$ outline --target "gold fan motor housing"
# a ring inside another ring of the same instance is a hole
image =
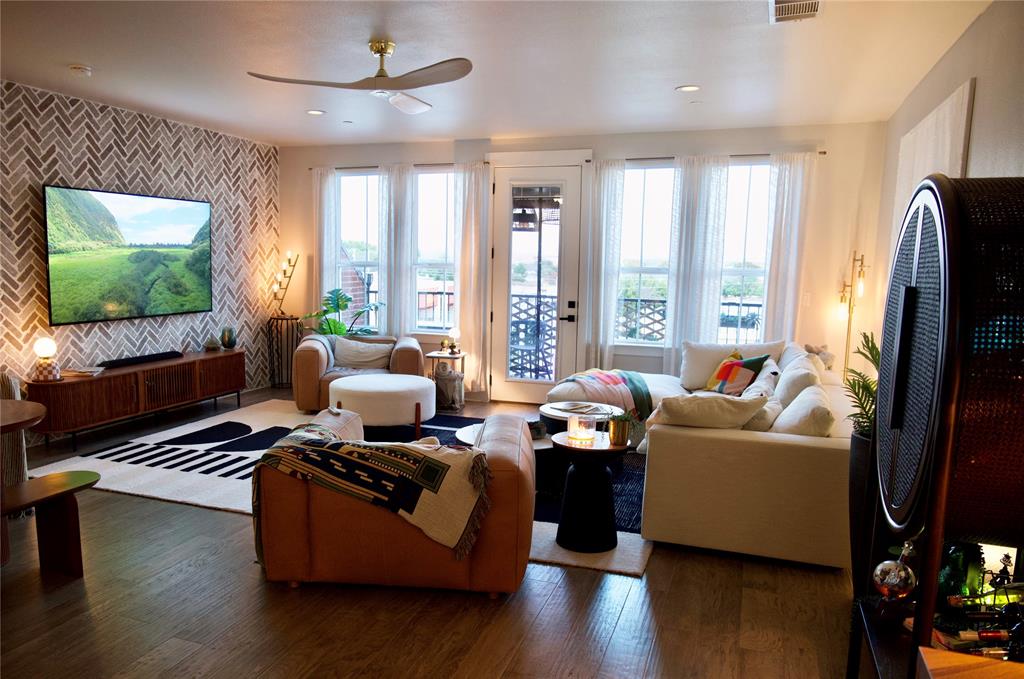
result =
[[[393,54],[395,47],[395,42],[388,40],[374,39],[369,41],[368,45],[372,54],[379,57],[380,61],[380,65],[375,77],[389,77],[384,67],[384,62],[385,58]]]

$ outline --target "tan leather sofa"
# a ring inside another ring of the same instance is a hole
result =
[[[457,589],[495,593],[516,591],[522,582],[529,557],[533,524],[535,477],[534,455],[528,429],[522,417],[496,414],[486,419],[476,446],[485,451],[493,477],[486,489],[491,503],[470,556],[456,561],[452,550],[437,543],[402,518],[383,509],[266,467],[258,467],[260,495],[258,504],[266,579],[291,582],[332,582]],[[355,413],[342,412],[346,420],[344,438],[362,438],[362,426]]]
[[[329,401],[329,383],[341,377],[378,372],[423,375],[424,361],[422,349],[415,338],[407,336],[398,339],[386,336],[349,336],[348,339],[372,343],[396,343],[391,355],[388,369],[355,369],[336,366],[332,338],[318,335],[309,335],[302,340],[293,354],[293,371],[292,375],[293,393],[297,408],[302,411],[315,412],[327,408]]]

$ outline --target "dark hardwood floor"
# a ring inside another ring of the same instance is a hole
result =
[[[850,596],[849,578],[845,572],[657,544],[645,575],[639,579],[593,571],[531,564],[520,592],[494,601],[473,593],[335,585],[305,585],[297,590],[264,582],[254,558],[251,520],[242,515],[89,489],[79,495],[86,577],[76,581],[41,579],[38,571],[33,517],[11,521],[12,560],[2,570],[0,609],[0,671],[4,677],[294,677],[299,676],[422,677],[842,677],[845,665]],[[214,414],[207,404],[83,437],[80,447],[96,447]],[[31,467],[70,455],[69,445],[62,443],[30,453]],[[287,398],[287,391],[245,393],[242,405],[270,397]],[[473,415],[487,414],[487,409],[475,405]]]

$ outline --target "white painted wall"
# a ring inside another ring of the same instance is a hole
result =
[[[885,133],[885,123],[856,124],[521,139],[461,140],[442,142],[280,148],[281,249],[303,253],[284,307],[287,312],[299,314],[315,308],[318,293],[308,285],[313,239],[311,166],[359,166],[401,162],[463,162],[482,159],[487,152],[578,149],[592,149],[595,159],[649,157],[702,154],[740,154],[816,150],[827,150],[827,156],[821,156],[809,208],[808,230],[802,274],[803,303],[798,320],[798,342],[827,343],[837,355],[841,352],[845,337],[845,321],[837,317],[838,292],[852,249],[875,251]],[[617,367],[660,373],[661,358],[635,349],[617,356]],[[882,284],[869,275],[869,286]]]
[[[911,196],[894,196],[900,139],[963,83],[973,77],[976,81],[968,154],[967,177],[1024,177],[1024,67],[1024,2],[995,2],[981,14],[914,89],[888,122],[885,143],[884,168],[878,223],[879,227],[875,258],[887,274],[892,255],[891,233],[894,201],[906,206]],[[876,333],[880,336],[885,295],[881,288],[871,300],[870,314]]]

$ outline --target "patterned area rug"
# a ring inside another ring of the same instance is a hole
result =
[[[100,489],[249,514],[251,510],[251,480],[253,468],[264,451],[294,427],[309,421],[311,416],[297,411],[292,401],[270,400],[129,441],[31,470],[30,476],[39,476],[57,471],[90,470],[100,473],[102,480],[95,486]],[[480,422],[479,419],[440,415],[422,424],[422,436],[437,436],[444,443],[456,444],[455,431],[465,425]],[[389,441],[409,441],[414,439],[414,427],[366,427],[366,440]]]

